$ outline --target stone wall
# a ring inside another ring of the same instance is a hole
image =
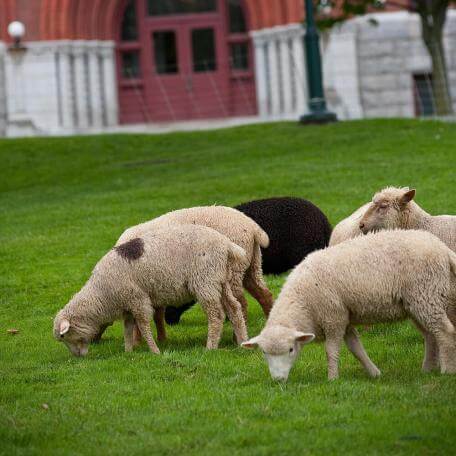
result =
[[[415,106],[413,74],[432,74],[432,67],[431,60],[422,40],[420,21],[418,15],[405,12],[377,14],[355,20],[358,49],[359,75],[360,92],[364,117],[415,117]],[[453,102],[456,109],[456,11],[449,11],[446,25],[444,38],[450,88]],[[376,20],[377,26],[371,23],[368,18]]]

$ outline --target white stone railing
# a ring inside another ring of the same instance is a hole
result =
[[[6,104],[7,117],[6,132],[8,136],[20,135],[77,133],[81,131],[99,130],[118,124],[117,92],[115,74],[114,43],[107,41],[52,41],[48,42],[28,42],[24,51],[5,50],[4,54],[4,65],[6,80],[3,86],[7,95]],[[0,88],[1,84],[1,65],[0,67]]]
[[[258,110],[260,116],[264,118],[293,118],[305,111],[307,103],[307,85],[305,72],[303,42],[303,27],[299,23],[251,32],[255,53],[255,70]]]

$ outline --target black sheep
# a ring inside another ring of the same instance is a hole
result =
[[[322,249],[328,245],[331,232],[331,227],[326,217],[320,209],[308,200],[294,197],[278,197],[251,201],[234,207],[247,215],[260,225],[266,232],[271,240],[268,249],[262,249],[263,270],[264,274],[279,274],[285,272],[301,262],[307,255],[315,250]],[[189,309],[195,303],[190,303],[179,308],[167,307],[165,313],[165,319],[168,324],[177,324],[182,313]]]

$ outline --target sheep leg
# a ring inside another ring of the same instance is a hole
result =
[[[434,336],[436,341],[439,356],[440,368],[441,373],[456,373],[456,345],[455,328],[445,312],[446,304],[443,300],[429,299],[429,301],[410,302],[410,312],[412,319],[416,321],[424,330]],[[429,309],[427,313],[423,313],[423,309]]]
[[[436,328],[433,335],[435,336],[438,348],[441,373],[456,373],[456,346],[455,329],[448,317],[445,315],[441,323],[440,327]]]
[[[203,297],[199,297],[198,299],[207,317],[208,323],[208,334],[206,346],[207,350],[217,349],[221,338],[225,316],[223,309],[220,303],[220,299],[214,299]]]
[[[141,344],[142,340],[142,336],[140,331],[136,323],[136,321],[133,330],[133,347],[139,346]]]
[[[248,315],[248,304],[246,299],[242,290],[235,292],[233,289],[233,294],[235,299],[240,303],[242,313],[245,324],[247,327]]]
[[[414,320],[412,320],[417,328],[423,336],[425,345],[425,353],[422,365],[422,370],[426,373],[439,368],[439,355],[437,343],[435,336],[430,333],[424,329],[424,327]]]
[[[338,370],[338,366],[339,354],[345,331],[342,334],[338,333],[333,333],[326,336],[325,348],[327,357],[328,367],[328,380],[333,380],[337,379],[339,375]]]
[[[125,314],[124,319],[124,338],[125,350],[126,352],[130,352],[133,350],[134,346],[134,330],[136,326],[134,319],[132,315],[128,313],[129,314]]]
[[[142,336],[146,341],[149,348],[152,353],[159,354],[160,351],[155,342],[153,338],[150,323],[153,311],[150,301],[143,306],[141,306],[137,309],[132,309],[131,311],[136,322],[136,324]]]
[[[112,325],[112,323],[106,323],[108,324],[101,325],[101,326],[98,332],[95,336],[92,341],[94,343],[99,343],[103,334],[108,327]]]
[[[155,309],[153,316],[154,321],[157,331],[157,338],[159,342],[165,341],[167,337],[166,332],[165,324],[164,323],[165,310],[163,307],[159,307]]]
[[[267,287],[264,281],[261,262],[261,251],[259,245],[255,244],[251,264],[246,273],[244,279],[244,286],[249,293],[258,301],[261,306],[266,317],[268,316],[272,307],[274,299],[272,294]]]
[[[245,319],[244,318],[242,305],[240,303],[233,294],[229,284],[225,284],[223,287],[223,296],[222,300],[223,306],[233,326],[234,333],[237,341],[238,345],[247,340],[248,338]]]
[[[356,329],[349,325],[345,334],[344,339],[347,346],[351,352],[358,360],[362,365],[367,372],[371,377],[376,377],[380,376],[381,372],[377,367],[370,359],[365,350],[360,340]]]

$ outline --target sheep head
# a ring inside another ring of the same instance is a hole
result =
[[[405,228],[404,223],[404,214],[409,208],[409,204],[413,199],[416,193],[415,189],[389,187],[374,195],[372,202],[359,222],[359,228],[365,234],[372,231],[378,231],[384,229],[388,229]]]

